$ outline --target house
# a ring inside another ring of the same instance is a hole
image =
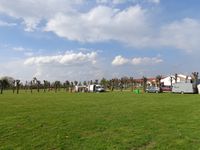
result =
[[[174,82],[175,84],[175,75],[172,75],[165,77],[162,79],[161,80],[161,84],[165,86],[171,86]],[[191,78],[192,80],[191,76],[187,76],[182,74],[178,74],[177,77],[177,83],[182,82],[191,82]]]
[[[147,81],[147,85],[151,85],[150,86],[156,85],[156,78],[148,78]]]
[[[156,85],[156,78],[147,78],[147,85],[153,86],[151,85]],[[137,87],[143,86],[143,79],[134,79],[135,85]]]

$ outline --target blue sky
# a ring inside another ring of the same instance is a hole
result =
[[[10,1],[4,0],[0,0],[0,59],[1,65],[0,76],[10,76],[23,80],[21,81],[30,80],[34,77],[41,79],[66,81],[64,80],[85,80],[117,77],[130,76],[137,78],[144,76],[153,77],[159,74],[166,75],[177,73],[190,74],[194,71],[199,71],[200,43],[200,0],[183,0],[181,1],[169,0],[76,0],[72,1],[68,0],[48,0],[44,1],[36,0],[16,0]]]

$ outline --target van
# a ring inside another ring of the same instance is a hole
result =
[[[174,83],[172,87],[172,92],[175,93],[182,93],[180,94],[189,93],[197,93],[195,91],[194,84],[190,83],[181,82],[177,83]]]

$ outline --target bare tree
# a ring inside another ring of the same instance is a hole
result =
[[[27,92],[28,88],[28,81],[26,81],[25,84],[25,92]]]
[[[173,77],[171,76],[170,76],[170,82],[172,88]]]
[[[37,92],[40,92],[40,87],[41,83],[38,79],[37,81]]]
[[[131,92],[133,92],[134,81],[133,77],[130,77],[129,82],[130,80],[131,86]]]
[[[192,75],[192,79],[193,87],[196,93],[197,92],[198,92],[197,86],[198,82],[198,78],[199,74],[198,72],[193,72]]]
[[[33,87],[33,81],[30,81],[30,86],[31,94],[33,91],[32,92]]]
[[[43,81],[43,90],[45,93],[48,85],[48,81],[44,80]]]
[[[35,76],[33,79],[33,84],[37,86],[37,90],[39,93],[40,83],[42,83],[38,80],[37,79]]]
[[[178,75],[179,74],[175,73],[175,83],[177,83]]]
[[[14,79],[12,83],[13,94],[15,93],[15,89],[16,85],[15,87],[16,81]]]
[[[16,82],[17,94],[19,94],[20,82],[20,80],[16,80]]]
[[[115,85],[115,79],[112,79],[110,80],[111,84],[111,91],[114,91]]]
[[[70,87],[70,92],[72,93],[74,86],[73,82],[71,82]]]
[[[161,75],[157,75],[156,78],[156,83],[159,88],[161,86],[161,82],[162,76]]]
[[[120,88],[121,93],[122,92],[124,87],[124,79],[122,77],[120,80],[120,86],[119,84]]]
[[[146,92],[147,82],[147,78],[143,76],[142,80],[143,82],[143,91]]]
[[[70,83],[67,79],[66,84],[66,91],[69,92],[70,84]]]
[[[74,84],[75,86],[78,85],[78,81],[74,81]]]
[[[58,89],[60,92],[60,88],[61,82],[59,81],[55,81],[54,84],[54,88],[56,93]]]
[[[1,92],[0,93],[3,94],[3,88],[4,90],[3,81],[1,78],[0,80],[0,90]]]
[[[99,83],[97,78],[95,81],[95,84],[98,84]]]
[[[4,77],[0,79],[0,94],[3,94],[3,90],[7,87],[9,86],[9,82],[7,77]]]

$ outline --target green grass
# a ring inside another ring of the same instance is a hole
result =
[[[200,148],[200,95],[159,94],[141,94],[137,95],[129,92],[97,93],[66,93],[62,92],[58,93],[22,93],[15,95],[9,92],[0,95],[0,149],[33,150],[40,150],[38,149],[51,150],[134,150],[157,149],[170,149],[191,150]]]

